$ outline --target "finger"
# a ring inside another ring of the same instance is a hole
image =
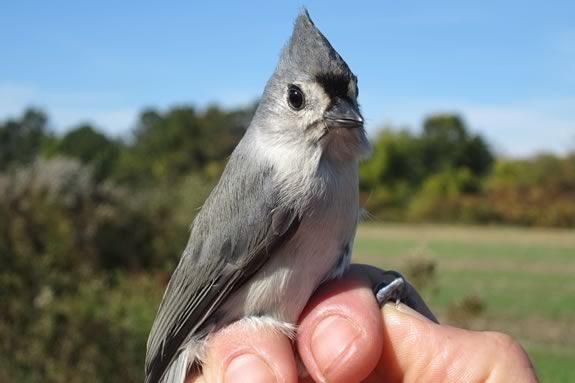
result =
[[[532,382],[536,380],[533,370],[525,353],[511,338],[502,334],[469,331],[448,326],[438,325],[419,313],[404,305],[386,304],[382,309],[384,323],[385,339],[380,361],[369,380],[374,381],[399,382],[439,381],[446,382],[521,381]]]
[[[342,279],[330,282],[320,287],[310,300],[300,319],[297,338],[297,345],[300,356],[309,373],[316,381],[345,382],[361,381],[370,374],[378,362],[383,342],[383,330],[381,316],[372,288],[373,284],[364,267],[353,265]]]
[[[297,382],[297,371],[290,340],[284,335],[276,331],[272,327],[253,322],[248,319],[237,322],[211,336],[208,343],[207,359],[204,368],[204,376],[207,382],[270,382],[293,383]]]

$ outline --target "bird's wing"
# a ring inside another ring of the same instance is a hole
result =
[[[245,164],[251,157],[238,154],[229,163],[219,183],[210,196],[194,222],[189,243],[169,283],[148,340],[146,360],[146,383],[158,383],[190,334],[195,334],[230,294],[235,291],[260,269],[274,251],[293,235],[299,225],[299,217],[295,212],[280,206],[273,186],[271,168],[258,164]],[[242,170],[233,168],[241,166]]]

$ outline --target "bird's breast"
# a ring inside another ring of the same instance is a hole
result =
[[[255,315],[268,315],[280,321],[295,323],[312,293],[327,276],[332,277],[349,265],[349,257],[358,218],[358,203],[357,166],[347,169],[327,169],[328,174],[322,176],[332,177],[326,183],[325,179],[310,180],[323,184],[324,193],[309,198],[308,204],[302,211],[301,223],[295,235],[272,255],[269,261],[237,292],[226,302],[224,312],[236,318]]]

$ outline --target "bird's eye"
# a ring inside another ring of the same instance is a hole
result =
[[[288,89],[288,105],[295,110],[300,110],[303,108],[305,99],[303,93],[300,88],[295,85],[290,85]]]

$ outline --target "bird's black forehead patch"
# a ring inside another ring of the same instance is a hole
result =
[[[332,100],[336,98],[348,98],[348,92],[350,83],[352,80],[352,76],[345,74],[340,74],[323,73],[316,75],[316,79],[323,88],[327,94]]]

